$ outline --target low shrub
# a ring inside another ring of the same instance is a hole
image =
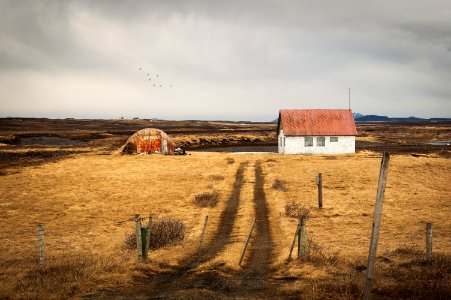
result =
[[[235,162],[235,160],[233,158],[229,157],[227,157],[226,160],[227,164],[234,164]]]
[[[219,192],[215,190],[215,191],[210,192],[206,192],[195,195],[195,197],[194,201],[196,206],[201,207],[215,207],[217,204],[219,200],[220,196]]]
[[[308,216],[310,212],[310,208],[298,202],[292,201],[291,201],[285,204],[285,214],[286,216],[295,218],[308,217]]]
[[[154,220],[151,225],[150,232],[150,238],[149,249],[157,249],[162,248],[183,240],[185,236],[185,226],[183,222],[178,219],[165,218],[158,220]],[[130,249],[136,249],[136,233],[132,232],[125,236],[124,244],[125,248]]]
[[[312,237],[308,237],[307,242],[307,254],[305,258],[305,260],[313,263],[321,265],[322,264],[334,264],[338,262],[339,258],[339,253],[337,252],[331,253],[325,250],[323,246]]]
[[[214,175],[210,175],[209,178],[210,179],[217,181],[220,181],[225,179],[225,177],[221,175],[217,174],[212,174]]]
[[[272,185],[272,187],[273,189],[281,191],[286,192],[288,191],[288,187],[286,186],[286,182],[284,180],[276,179],[275,179]]]

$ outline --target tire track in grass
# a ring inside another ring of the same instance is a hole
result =
[[[268,277],[271,270],[270,266],[271,260],[271,256],[273,249],[273,243],[270,230],[269,215],[264,186],[264,177],[262,169],[261,162],[257,161],[255,165],[254,203],[255,205],[255,231],[251,239],[251,243],[249,246],[249,254],[247,258],[244,262],[241,286],[240,290],[243,295],[249,294],[255,297],[261,297],[265,298],[270,297],[270,292],[271,288],[268,282]]]
[[[241,190],[243,183],[243,174],[249,162],[244,162],[239,165],[236,173],[234,182],[231,193],[228,199],[225,207],[221,214],[217,232],[212,238],[209,243],[204,246],[199,264],[204,263],[212,259],[221,251],[222,251],[230,240],[240,202]],[[173,270],[151,276],[149,286],[151,293],[148,297],[154,299],[177,298],[173,293],[180,290],[196,288],[193,284],[196,279],[195,269],[193,269],[197,264],[197,254],[185,260],[179,267],[175,267]]]
[[[248,254],[240,271],[229,269],[221,265],[213,266],[208,269],[195,269],[197,256],[191,256],[177,267],[173,267],[170,271],[149,275],[148,288],[133,295],[133,298],[158,299],[229,299],[233,298],[242,299],[265,299],[273,297],[281,298],[277,291],[277,284],[273,282],[270,277],[272,270],[270,266],[273,247],[269,221],[269,213],[264,190],[264,177],[260,161],[256,161],[255,166],[254,201],[256,222],[254,232],[252,236]],[[231,193],[224,209],[221,213],[217,232],[204,248],[205,250],[199,263],[205,263],[215,258],[220,252],[224,250],[231,239],[233,228],[240,203],[241,191],[244,179],[244,171],[249,163],[245,162],[238,167]]]
[[[239,205],[240,203],[241,190],[243,183],[243,175],[244,171],[248,164],[247,162],[242,162],[237,171],[231,195],[230,195],[225,208],[221,213],[218,232],[217,232],[208,245],[206,245],[204,249],[206,249],[202,255],[201,263],[208,261],[214,258],[218,253],[222,251],[230,240],[234,224],[235,223]]]

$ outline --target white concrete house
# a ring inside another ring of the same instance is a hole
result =
[[[278,152],[282,154],[340,154],[355,153],[355,137],[357,133],[355,124],[351,110],[341,109],[284,109],[279,111],[278,128],[277,127],[278,139]]]

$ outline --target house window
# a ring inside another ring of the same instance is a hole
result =
[[[338,142],[338,137],[330,137],[330,142]]]
[[[283,137],[283,145],[285,148],[285,137]]]
[[[325,137],[318,137],[316,138],[317,142],[317,146],[319,147],[321,147],[325,146]]]
[[[305,137],[304,140],[304,146],[307,147],[313,147],[313,137]]]

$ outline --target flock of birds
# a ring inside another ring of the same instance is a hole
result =
[[[152,76],[150,73],[146,73],[146,79],[150,82],[148,83],[153,84],[153,87],[163,87],[163,84],[159,81],[160,77],[158,73],[153,77]],[[138,70],[145,73],[145,72],[142,67],[138,67],[140,68]],[[165,86],[169,86],[171,88],[174,86],[171,84],[169,84]]]

